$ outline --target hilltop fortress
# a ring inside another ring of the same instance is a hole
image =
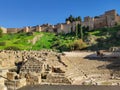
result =
[[[120,17],[117,13],[116,10],[109,10],[111,11],[106,11],[103,15],[92,17],[86,16],[88,17],[84,17],[84,20],[82,22],[78,21],[75,21],[71,23],[70,21],[66,21],[66,23],[61,23],[54,25],[47,24],[39,25],[31,27],[29,26],[22,28],[8,28],[0,27],[3,31],[3,33],[12,33],[27,32],[31,32],[35,31],[42,32],[47,32],[62,33],[67,33],[74,32],[76,30],[76,26],[79,24],[83,25],[81,26],[89,27],[89,30],[100,28],[107,27],[112,27],[119,23],[120,23]]]

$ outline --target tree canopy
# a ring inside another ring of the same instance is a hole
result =
[[[66,21],[70,21],[71,23],[75,21],[80,21],[81,23],[82,20],[80,16],[76,17],[73,17],[71,14],[67,19],[66,17]]]
[[[2,29],[0,27],[0,37],[2,37],[3,33]]]

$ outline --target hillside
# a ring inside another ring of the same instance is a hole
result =
[[[78,37],[77,39],[75,33],[66,34],[57,34],[57,35],[53,33],[43,32],[24,33],[10,34],[3,34],[1,38],[0,36],[0,49],[2,50],[6,49],[23,50],[34,50],[49,49],[53,49],[61,51],[73,50],[73,47],[80,50],[81,49],[89,50],[104,49],[109,49],[110,47],[119,46],[120,46],[120,26],[114,26],[116,27],[109,28],[105,28],[93,30],[86,32],[88,33],[84,35],[84,40],[80,40]],[[78,48],[79,47],[81,48]]]
[[[74,41],[70,39],[73,37],[68,35],[67,37],[63,35],[55,35],[54,33],[42,32],[35,32],[33,33],[25,33],[9,34],[3,34],[2,38],[1,36],[0,39],[0,49],[2,50],[6,49],[9,50],[7,49],[11,50],[9,49],[20,50],[34,50],[49,49],[54,49],[54,47],[57,48],[57,44],[62,45],[62,44],[71,42]],[[65,39],[67,40],[64,40]]]
[[[100,49],[107,49],[107,50],[112,47],[119,47],[120,45],[120,26],[114,26],[116,27],[108,28],[103,28],[94,30],[88,33],[93,37],[94,37],[94,41],[90,47],[89,45],[89,49],[93,50]]]

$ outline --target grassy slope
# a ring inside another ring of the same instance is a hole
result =
[[[100,49],[109,49],[110,47],[119,46],[120,46],[120,35],[118,35],[118,33],[120,30],[120,26],[115,26],[117,27],[109,28],[104,28],[95,30],[91,32],[89,32],[89,33],[99,39],[98,41],[97,39],[97,44],[90,47],[92,47],[95,49],[97,48]]]
[[[4,34],[2,38],[0,38],[0,42],[4,42],[7,44],[5,45],[0,45],[0,49],[2,50],[6,48],[6,47],[13,46],[20,48],[22,50],[37,50],[46,49],[50,49],[55,48],[51,46],[54,46],[52,45],[59,44],[58,46],[64,45],[70,43],[68,42],[72,42],[74,39],[75,38],[70,35],[57,35],[57,36],[53,33],[38,32],[34,32],[34,34],[32,35],[28,35],[25,33],[9,34]],[[42,34],[42,36],[33,46],[33,44],[28,42],[28,41],[33,39],[36,35],[39,35]]]
[[[10,34],[6,34],[2,36],[4,37],[0,38],[0,42],[4,42],[7,44],[2,46],[0,44],[0,49],[2,49],[2,50],[7,47],[12,46],[18,47],[22,50],[33,50],[50,49],[60,49],[62,47],[63,50],[67,48],[63,48],[66,47],[75,40],[75,35],[73,34],[61,35],[57,35],[56,37],[56,35],[52,33],[34,32],[34,34],[32,35],[27,35],[26,33]],[[95,47],[102,49],[107,49],[113,46],[120,46],[120,36],[117,36],[117,32],[120,31],[120,26],[116,26],[118,27],[111,28],[107,28],[99,29],[93,31],[87,32],[91,35],[101,40],[97,41],[97,44],[90,46],[89,46],[91,50],[92,48],[96,49]],[[28,42],[28,40],[32,40],[36,35],[40,35],[40,34],[44,35],[37,41],[35,45],[32,45],[34,44]]]

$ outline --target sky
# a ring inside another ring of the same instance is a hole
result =
[[[83,18],[86,16],[90,16],[92,17],[103,14],[104,12],[109,10],[116,9],[119,15],[120,13],[120,0],[0,0],[0,26],[2,26],[8,28],[22,27],[29,26],[41,25],[47,23],[54,25],[55,24],[60,23],[64,23],[66,18],[70,15],[71,15],[75,16],[73,17],[80,16]]]

